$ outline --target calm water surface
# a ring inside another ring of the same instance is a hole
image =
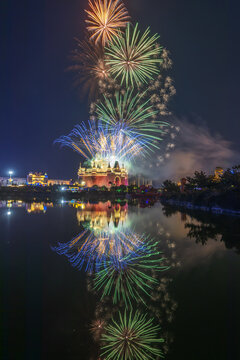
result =
[[[109,203],[85,204],[78,202],[54,204],[11,202],[0,202],[1,302],[1,330],[0,359],[35,359],[95,360],[112,359],[125,359],[123,354],[127,347],[132,350],[132,359],[159,359],[158,351],[162,352],[166,360],[240,359],[240,284],[240,219],[222,216],[213,216],[203,213],[183,213],[170,207],[166,208],[157,203],[152,206],[147,203],[133,206],[125,203],[113,204]],[[126,316],[127,325],[121,325],[120,316]],[[142,325],[140,337],[137,327],[141,320]],[[135,339],[125,340],[126,335]],[[153,341],[164,338],[164,342]]]

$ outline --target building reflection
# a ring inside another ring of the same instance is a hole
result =
[[[146,225],[145,233],[141,231],[136,231],[129,216],[127,203],[113,203],[109,202],[94,204],[77,201],[64,202],[65,206],[71,206],[79,226],[79,233],[72,239],[63,243],[59,243],[51,247],[57,254],[62,255],[78,270],[86,270],[86,281],[89,298],[94,298],[96,303],[89,322],[89,333],[94,343],[92,359],[116,359],[116,349],[120,360],[140,358],[148,360],[166,355],[173,340],[169,326],[173,321],[177,307],[170,290],[172,283],[170,268],[178,264],[175,247],[171,239],[171,234],[166,232],[160,223],[156,223],[157,235],[155,239],[150,233],[154,226],[153,222],[142,215],[140,222]],[[36,202],[30,203],[10,201],[0,205],[10,208],[18,207],[23,208],[30,214],[37,214],[44,213],[49,207],[53,207],[53,203]],[[161,239],[165,242],[167,250],[160,248]],[[137,209],[135,216],[141,216]],[[137,337],[139,342],[134,341]]]
[[[75,202],[71,204],[76,210],[76,215],[81,231],[70,241],[52,246],[53,251],[60,255],[64,255],[77,270],[84,270],[87,274],[87,290],[97,301],[94,314],[89,325],[89,330],[95,344],[93,359],[118,359],[122,360],[133,359],[151,359],[160,357],[167,353],[173,338],[167,327],[173,320],[177,305],[169,291],[172,280],[170,276],[166,275],[171,266],[171,261],[176,262],[176,256],[171,260],[159,249],[159,239],[154,239],[146,233],[138,233],[132,225],[128,215],[128,205],[108,202],[95,204]],[[175,252],[173,244],[167,236],[168,252]]]
[[[7,200],[5,201],[0,201],[0,208],[13,208],[11,209],[18,208],[22,208],[26,210],[28,214],[35,214],[46,213],[47,209],[49,208],[53,208],[54,206],[55,205],[51,202],[29,202],[31,203],[24,202],[21,200]]]
[[[26,209],[29,214],[32,213],[46,213],[47,209],[47,206],[43,203],[34,203],[34,202],[30,204],[26,204]]]
[[[122,205],[118,204],[112,204],[109,202],[106,203],[92,204],[89,203],[77,209],[77,217],[81,230],[79,234],[70,241],[65,243],[60,243],[51,248],[60,255],[65,255],[73,266],[80,270],[83,268],[88,272],[100,271],[103,265],[105,267],[110,263],[116,265],[129,255],[137,252],[142,243],[142,238],[130,229],[127,225],[127,216],[128,208],[127,204]]]
[[[20,208],[25,207],[26,204],[23,201],[19,200],[3,200],[5,201],[0,201],[0,208]]]
[[[109,200],[105,203],[101,202],[97,204],[92,204],[88,203],[79,208],[77,212],[77,218],[80,226],[82,223],[83,225],[96,233],[112,228],[123,228],[126,224],[128,211],[128,204],[121,205],[117,203],[118,204],[112,204]]]

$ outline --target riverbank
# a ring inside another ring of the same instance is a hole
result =
[[[124,188],[119,187],[119,188],[101,190],[101,188],[96,189],[96,188],[83,189],[75,191],[66,190],[61,187],[33,187],[25,186],[23,187],[0,187],[0,200],[16,200],[20,199],[27,202],[36,201],[57,201],[63,199],[68,201],[72,199],[87,201],[113,201],[117,199],[124,200],[138,199],[140,200],[151,199],[155,202],[159,197],[157,190],[153,191],[141,191],[140,189]]]
[[[166,204],[173,206],[174,206],[187,209],[198,210],[211,212],[217,214],[224,214],[235,215],[240,216],[240,210],[236,210],[228,209],[217,207],[208,207],[204,206],[194,205],[190,202],[186,202],[173,200],[167,200],[161,199],[161,202],[163,205]]]
[[[215,212],[201,211],[204,209],[194,208],[190,208],[178,206],[174,204],[164,203],[163,206],[163,213],[168,219],[177,214],[181,214],[180,219],[184,223],[184,227],[187,231],[187,235],[190,239],[194,239],[196,243],[199,243],[206,246],[211,239],[217,242],[224,242],[227,249],[234,249],[240,255],[240,225],[239,216],[235,216],[231,213],[219,213]]]
[[[117,198],[123,199],[127,198],[125,193],[121,193],[115,194],[117,193],[106,191],[108,192],[84,191],[79,191],[74,192],[68,191],[62,191],[57,189],[31,188],[29,189],[18,189],[4,190],[0,189],[0,200],[15,200],[20,199],[27,202],[34,201],[57,201],[62,199],[67,200],[75,199],[78,200],[85,200],[85,199],[102,201],[113,200]]]
[[[240,216],[240,191],[227,191],[223,193],[218,192],[204,191],[197,191],[193,192],[177,194],[169,194],[161,196],[161,203],[176,206],[182,208],[197,210],[219,214],[223,214],[234,215]]]

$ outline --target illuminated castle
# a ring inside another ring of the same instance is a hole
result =
[[[79,179],[85,187],[92,187],[96,185],[100,187],[105,186],[109,188],[112,185],[118,186],[123,185],[128,185],[128,173],[124,166],[120,167],[118,161],[116,161],[114,167],[111,167],[110,163],[105,160],[99,159],[95,159],[88,168],[84,168],[80,165],[78,172]]]

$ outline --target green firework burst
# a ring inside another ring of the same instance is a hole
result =
[[[140,84],[145,83],[159,73],[160,69],[159,65],[162,61],[160,56],[161,52],[161,48],[157,43],[159,36],[156,34],[150,37],[150,31],[149,27],[141,36],[138,24],[132,28],[131,24],[128,24],[124,33],[114,37],[106,49],[106,63],[110,68],[110,73],[116,78],[120,79],[121,85],[125,84],[128,88],[129,84],[133,87]]]
[[[114,305],[118,303],[118,302],[123,300],[127,307],[132,307],[132,300],[140,301],[145,304],[143,296],[144,295],[150,296],[150,291],[158,284],[158,280],[152,276],[152,270],[157,271],[164,271],[168,269],[168,267],[162,264],[165,258],[158,256],[162,253],[156,250],[157,244],[145,244],[144,247],[140,247],[134,252],[123,256],[115,262],[106,261],[102,266],[102,269],[94,276],[95,284],[94,288],[99,291],[102,290],[102,299],[106,296],[112,296]]]
[[[126,311],[123,316],[119,312],[119,318],[117,321],[113,319],[111,324],[106,327],[106,333],[101,337],[105,344],[102,348],[102,356],[107,360],[155,360],[156,357],[163,356],[162,351],[155,346],[165,341],[161,338],[158,338],[158,333],[161,327],[153,325],[153,319],[148,320],[147,315],[143,315],[138,312],[136,312],[134,316],[131,311],[128,315]]]
[[[158,120],[152,121],[160,111],[155,111],[151,103],[151,99],[143,100],[145,93],[141,95],[134,95],[133,90],[128,90],[123,94],[117,91],[112,99],[104,96],[104,100],[100,103],[96,105],[96,114],[99,119],[108,126],[109,129],[113,129],[117,124],[122,124],[121,129],[127,136],[145,138],[146,147],[150,148],[154,147],[159,148],[155,143],[161,140],[160,134],[164,133],[163,128],[169,125],[168,123]]]

